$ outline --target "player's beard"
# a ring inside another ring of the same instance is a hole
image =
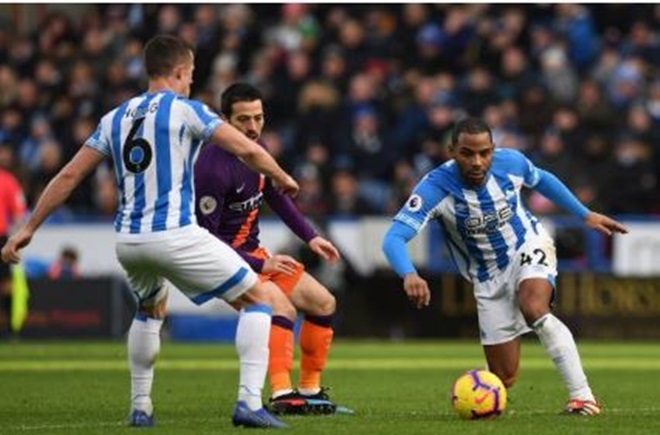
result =
[[[485,172],[477,174],[473,173],[468,173],[464,174],[464,178],[467,180],[470,185],[475,186],[481,186],[484,182],[486,176],[486,172]]]

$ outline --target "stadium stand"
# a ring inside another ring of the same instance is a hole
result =
[[[301,180],[300,208],[318,220],[333,215],[390,215],[396,211],[420,175],[447,158],[443,145],[454,122],[465,115],[484,116],[493,127],[497,146],[520,149],[535,162],[566,180],[583,202],[607,213],[660,214],[660,33],[659,5],[562,5],[317,5],[313,4],[213,5],[12,5],[12,14],[0,14],[0,43],[0,167],[10,168],[21,178],[31,206],[49,179],[91,133],[100,114],[139,89],[145,78],[140,56],[145,40],[157,33],[174,33],[195,44],[197,55],[194,95],[217,107],[220,93],[235,80],[246,80],[264,91],[270,126],[264,137],[283,164]],[[65,221],[74,216],[107,217],[113,213],[116,199],[112,174],[107,167],[99,169],[72,198],[57,218]],[[534,194],[529,199],[531,210],[539,214],[558,213],[551,203]]]

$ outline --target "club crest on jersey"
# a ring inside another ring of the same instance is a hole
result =
[[[407,203],[407,207],[410,212],[416,212],[422,209],[423,201],[422,199],[419,195],[415,194],[414,194],[408,199]]]
[[[204,215],[208,215],[212,213],[216,210],[217,206],[217,201],[214,197],[208,196],[203,196],[199,201],[199,206],[200,210]]]

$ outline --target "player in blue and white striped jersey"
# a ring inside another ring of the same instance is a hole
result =
[[[148,92],[130,99],[104,116],[96,131],[85,144],[112,158],[117,176],[121,197],[115,221],[115,227],[120,239],[132,239],[121,237],[125,234],[139,234],[156,233],[185,226],[196,219],[190,203],[193,196],[192,175],[192,166],[203,140],[209,137],[222,121],[202,103],[184,98],[169,89],[157,92]]]
[[[129,424],[133,426],[150,426],[154,424],[151,391],[153,379],[153,363],[160,349],[159,333],[164,315],[169,282],[185,293],[194,302],[200,304],[214,298],[221,298],[240,311],[236,342],[241,365],[238,398],[233,418],[233,424],[251,427],[285,426],[263,408],[261,395],[268,363],[268,343],[271,319],[271,295],[274,289],[260,282],[248,264],[230,247],[197,225],[195,217],[193,167],[202,143],[209,140],[241,158],[252,169],[271,177],[274,186],[285,193],[296,194],[298,184],[278,166],[268,152],[227,123],[200,102],[188,99],[194,66],[193,50],[183,40],[170,36],[157,36],[146,44],[144,54],[145,66],[149,80],[147,92],[126,101],[103,117],[94,133],[74,157],[47,186],[27,224],[10,239],[2,251],[3,261],[19,261],[19,250],[28,244],[33,234],[50,213],[63,203],[75,187],[107,156],[113,159],[119,192],[119,207],[115,221],[117,236],[116,251],[138,303],[138,311],[129,331],[128,349],[131,372],[131,409]]]
[[[600,413],[600,408],[589,387],[572,334],[564,324],[550,312],[557,270],[554,243],[540,223],[523,205],[520,194],[522,187],[534,189],[583,220],[585,224],[609,235],[613,232],[627,233],[626,228],[618,222],[588,209],[552,174],[536,167],[518,151],[495,148],[489,126],[479,119],[469,118],[458,123],[453,131],[450,151],[453,159],[426,174],[397,215],[383,242],[383,250],[389,262],[404,282],[404,289],[411,302],[420,308],[430,304],[430,292],[426,281],[417,274],[405,246],[432,219],[437,220],[443,229],[454,261],[463,276],[474,284],[482,342],[489,369],[500,377],[508,388],[514,384],[518,372],[520,353],[520,336],[532,330],[536,333],[561,374],[570,396],[566,412],[591,416]]]

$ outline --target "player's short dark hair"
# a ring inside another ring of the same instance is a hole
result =
[[[192,46],[180,38],[169,35],[157,35],[148,41],[144,49],[144,63],[147,74],[149,78],[168,76],[176,66],[186,62],[190,57],[193,50]]]
[[[460,134],[464,133],[472,135],[488,133],[490,141],[492,142],[492,132],[489,126],[486,122],[479,118],[469,117],[458,122],[452,130],[451,145],[452,148],[458,144]]]
[[[238,102],[250,102],[263,99],[261,92],[255,87],[247,83],[240,82],[231,85],[221,94],[221,114],[227,118],[231,117],[233,105]]]

